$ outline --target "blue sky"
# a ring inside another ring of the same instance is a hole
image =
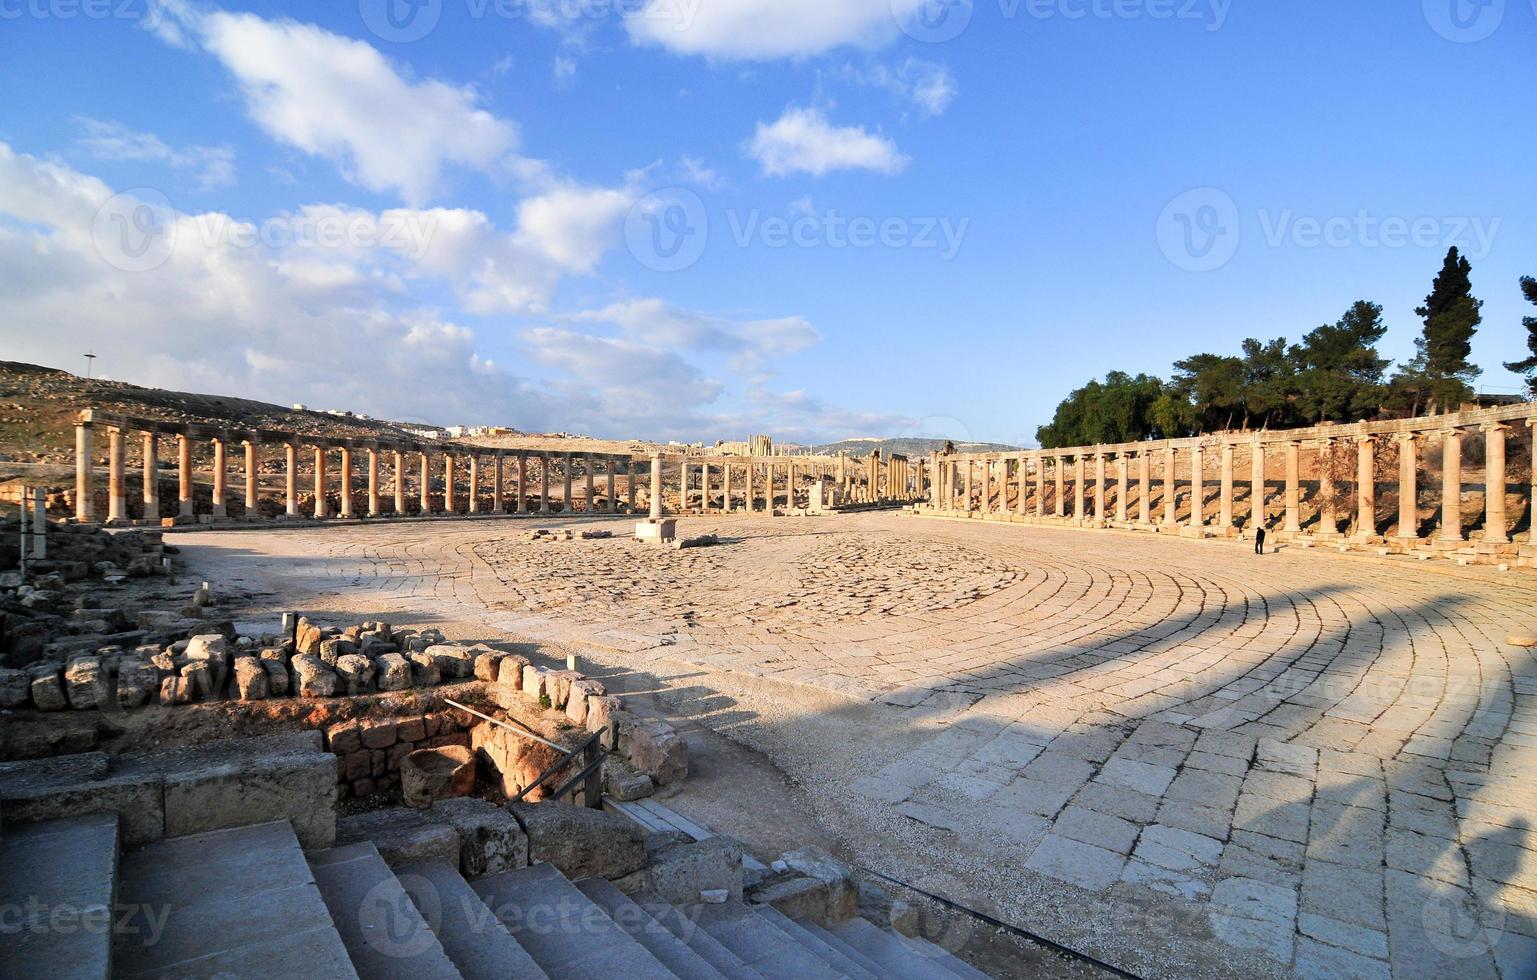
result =
[[[489,423],[599,435],[712,440],[766,430],[788,440],[920,434],[1028,443],[1062,395],[1110,369],[1167,373],[1171,362],[1194,351],[1234,351],[1245,336],[1296,338],[1364,297],[1386,306],[1389,356],[1410,356],[1419,304],[1450,243],[1470,252],[1485,321],[1473,347],[1489,390],[1517,390],[1499,362],[1525,356],[1518,277],[1537,274],[1532,112],[1537,83],[1537,0],[1258,4],[1220,0],[527,0],[372,0],[324,4],[103,0],[0,0],[0,210],[0,355],[78,369],[87,348],[116,379],[448,423]]]

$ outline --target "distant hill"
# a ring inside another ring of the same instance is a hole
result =
[[[880,450],[883,456],[892,453],[909,456],[925,456],[943,449],[946,441],[942,439],[912,438],[878,439],[873,438],[855,438],[813,447],[813,453],[835,455],[841,452],[854,456],[867,456],[876,449]],[[1020,447],[1005,444],[982,442],[959,442],[955,444],[956,452],[971,453],[1016,451]]]

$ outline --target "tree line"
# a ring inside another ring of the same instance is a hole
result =
[[[1245,339],[1237,355],[1197,354],[1175,362],[1170,379],[1115,371],[1076,390],[1059,404],[1051,422],[1038,428],[1037,437],[1043,449],[1190,436],[1239,429],[1302,427],[1329,421],[1345,423],[1378,418],[1405,417],[1453,410],[1473,396],[1472,383],[1482,372],[1471,360],[1471,340],[1482,321],[1482,302],[1472,294],[1470,261],[1452,246],[1416,315],[1423,321],[1415,356],[1389,374],[1392,362],[1379,354],[1376,346],[1386,334],[1381,305],[1359,299],[1335,323],[1321,325],[1292,344],[1283,337],[1271,340]],[[1508,370],[1524,376],[1530,395],[1537,398],[1537,316],[1524,317],[1529,357],[1504,364]],[[1537,278],[1523,277],[1519,282],[1524,299],[1537,306]]]

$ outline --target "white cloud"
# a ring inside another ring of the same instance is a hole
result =
[[[118,123],[82,118],[78,121],[83,132],[76,142],[81,149],[96,159],[163,163],[175,169],[192,172],[199,190],[208,190],[228,186],[234,183],[234,151],[231,147],[189,146],[178,149],[172,147],[153,134],[132,130]]]
[[[293,21],[268,21],[254,15],[218,12],[205,15],[182,14],[182,27],[223,63],[239,82],[250,117],[273,138],[335,163],[349,180],[373,191],[398,193],[408,204],[421,205],[435,196],[446,168],[455,166],[486,173],[527,171],[530,163],[514,157],[519,141],[517,127],[482,107],[475,88],[406,77],[371,45]]]
[[[799,172],[820,176],[830,171],[844,169],[865,169],[890,175],[900,172],[909,161],[891,140],[854,126],[840,127],[831,125],[819,109],[791,106],[773,123],[759,123],[748,151],[759,162],[765,175],[784,176]]]
[[[553,61],[552,70],[552,83],[559,88],[567,88],[576,75],[578,64],[575,58],[567,55],[557,55]]]
[[[815,55],[840,46],[875,47],[898,37],[898,23],[916,10],[924,0],[652,0],[625,20],[628,33],[634,43],[658,45],[676,53],[731,59],[761,60]]]
[[[651,298],[625,301],[568,317],[574,321],[607,323],[618,327],[627,337],[652,346],[726,355],[733,370],[750,375],[760,372],[768,360],[789,355],[813,346],[821,340],[820,334],[808,320],[799,316],[753,320],[730,320],[674,307],[659,299]]]
[[[861,85],[881,89],[912,105],[922,117],[937,117],[945,112],[958,93],[958,84],[946,65],[917,58],[909,57],[897,66],[875,63],[864,66],[846,64],[835,74]]]

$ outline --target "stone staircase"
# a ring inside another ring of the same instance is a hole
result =
[[[0,906],[33,909],[29,918],[0,925],[0,977],[190,977],[465,978],[577,978],[616,976],[631,980],[774,980],[984,977],[979,972],[931,944],[898,936],[857,917],[825,929],[808,920],[793,920],[770,906],[741,903],[675,906],[643,890],[629,896],[605,878],[570,881],[551,864],[537,864],[468,881],[447,861],[437,857],[389,867],[371,842],[352,843],[305,853],[290,821],[280,820],[159,840],[120,852],[118,815],[94,813],[0,829]],[[54,926],[61,909],[101,928]]]

